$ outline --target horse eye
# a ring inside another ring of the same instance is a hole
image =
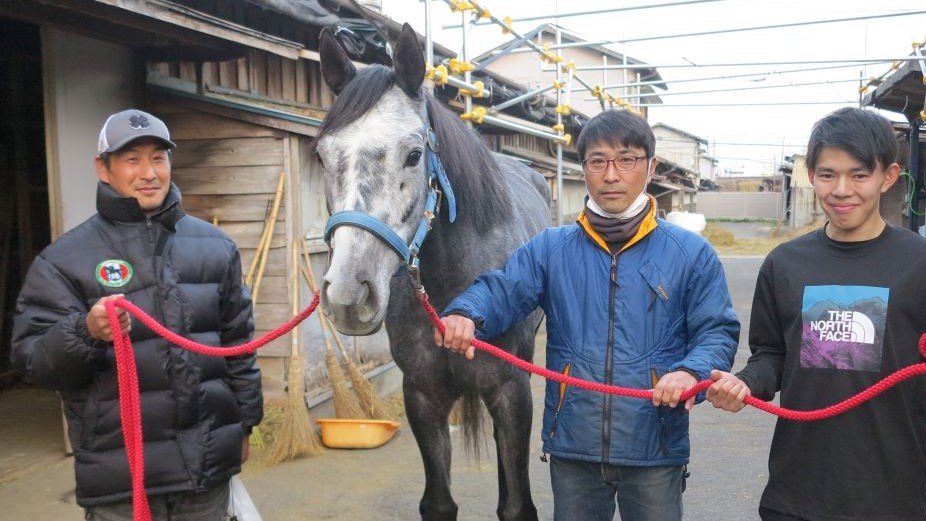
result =
[[[421,156],[421,150],[413,150],[408,156],[405,162],[405,167],[412,167],[417,166],[420,160]]]

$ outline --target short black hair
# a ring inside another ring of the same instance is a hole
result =
[[[890,121],[874,112],[852,107],[847,107],[834,111],[814,124],[808,144],[806,164],[809,171],[815,170],[822,150],[826,148],[836,148],[844,151],[863,163],[872,172],[878,166],[886,168],[897,160],[898,144]]]
[[[646,120],[640,116],[628,110],[616,110],[612,109],[600,113],[589,120],[584,126],[580,133],[576,144],[580,161],[584,159],[588,146],[597,143],[605,143],[609,145],[642,148],[645,152],[648,159],[655,156],[655,139],[652,129]]]

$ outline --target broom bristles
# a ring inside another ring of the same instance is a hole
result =
[[[297,355],[291,358],[289,373],[289,383],[287,393],[287,399],[281,425],[275,434],[274,441],[267,458],[271,464],[275,464],[305,455],[317,455],[323,451],[323,446],[312,424],[304,398],[304,387],[301,357]]]
[[[364,419],[368,417],[354,395],[349,391],[344,374],[332,349],[326,349],[326,354],[325,356],[329,379],[333,393],[333,401],[336,419]]]
[[[371,419],[390,420],[395,420],[394,415],[390,413],[388,407],[376,392],[372,383],[367,380],[356,365],[348,358],[345,357],[345,364],[356,395],[361,402],[365,413],[367,413]]]

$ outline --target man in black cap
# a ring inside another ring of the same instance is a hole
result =
[[[17,304],[12,343],[11,361],[37,384],[59,391],[64,401],[69,438],[74,449],[77,503],[86,509],[87,520],[132,520],[132,488],[120,421],[118,387],[111,331],[103,303],[123,295],[174,332],[212,346],[234,346],[248,341],[254,331],[250,295],[242,284],[239,252],[231,239],[212,225],[183,213],[179,190],[171,182],[171,151],[175,148],[166,125],[153,115],[132,108],[109,116],[101,129],[95,165],[98,176],[97,213],[46,248],[31,265]],[[202,356],[172,345],[120,310],[121,330],[130,332],[138,369],[144,442],[145,484],[154,520],[215,521],[224,519],[228,498],[228,482],[248,457],[247,435],[261,421],[263,411],[260,375],[253,355],[225,358]]]

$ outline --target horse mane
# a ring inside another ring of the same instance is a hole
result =
[[[470,128],[455,114],[446,108],[433,96],[425,94],[426,109],[432,126],[437,136],[439,146],[438,155],[445,168],[457,201],[458,217],[470,223],[481,233],[487,232],[510,216],[510,199],[506,188],[501,180],[502,172],[494,156],[481,139],[476,131]],[[441,214],[445,216],[446,209]]]
[[[471,224],[481,233],[485,233],[507,218],[510,211],[510,199],[501,178],[503,174],[493,155],[476,132],[465,125],[458,116],[446,108],[431,94],[423,94],[426,110],[439,144],[438,154],[448,175],[457,202],[458,220]],[[395,74],[393,69],[380,65],[373,65],[358,71],[356,76],[342,91],[330,109],[312,145],[312,153],[317,142],[324,136],[343,128],[360,119],[376,105],[389,89],[395,85]],[[440,214],[443,219],[448,219],[446,203]]]

